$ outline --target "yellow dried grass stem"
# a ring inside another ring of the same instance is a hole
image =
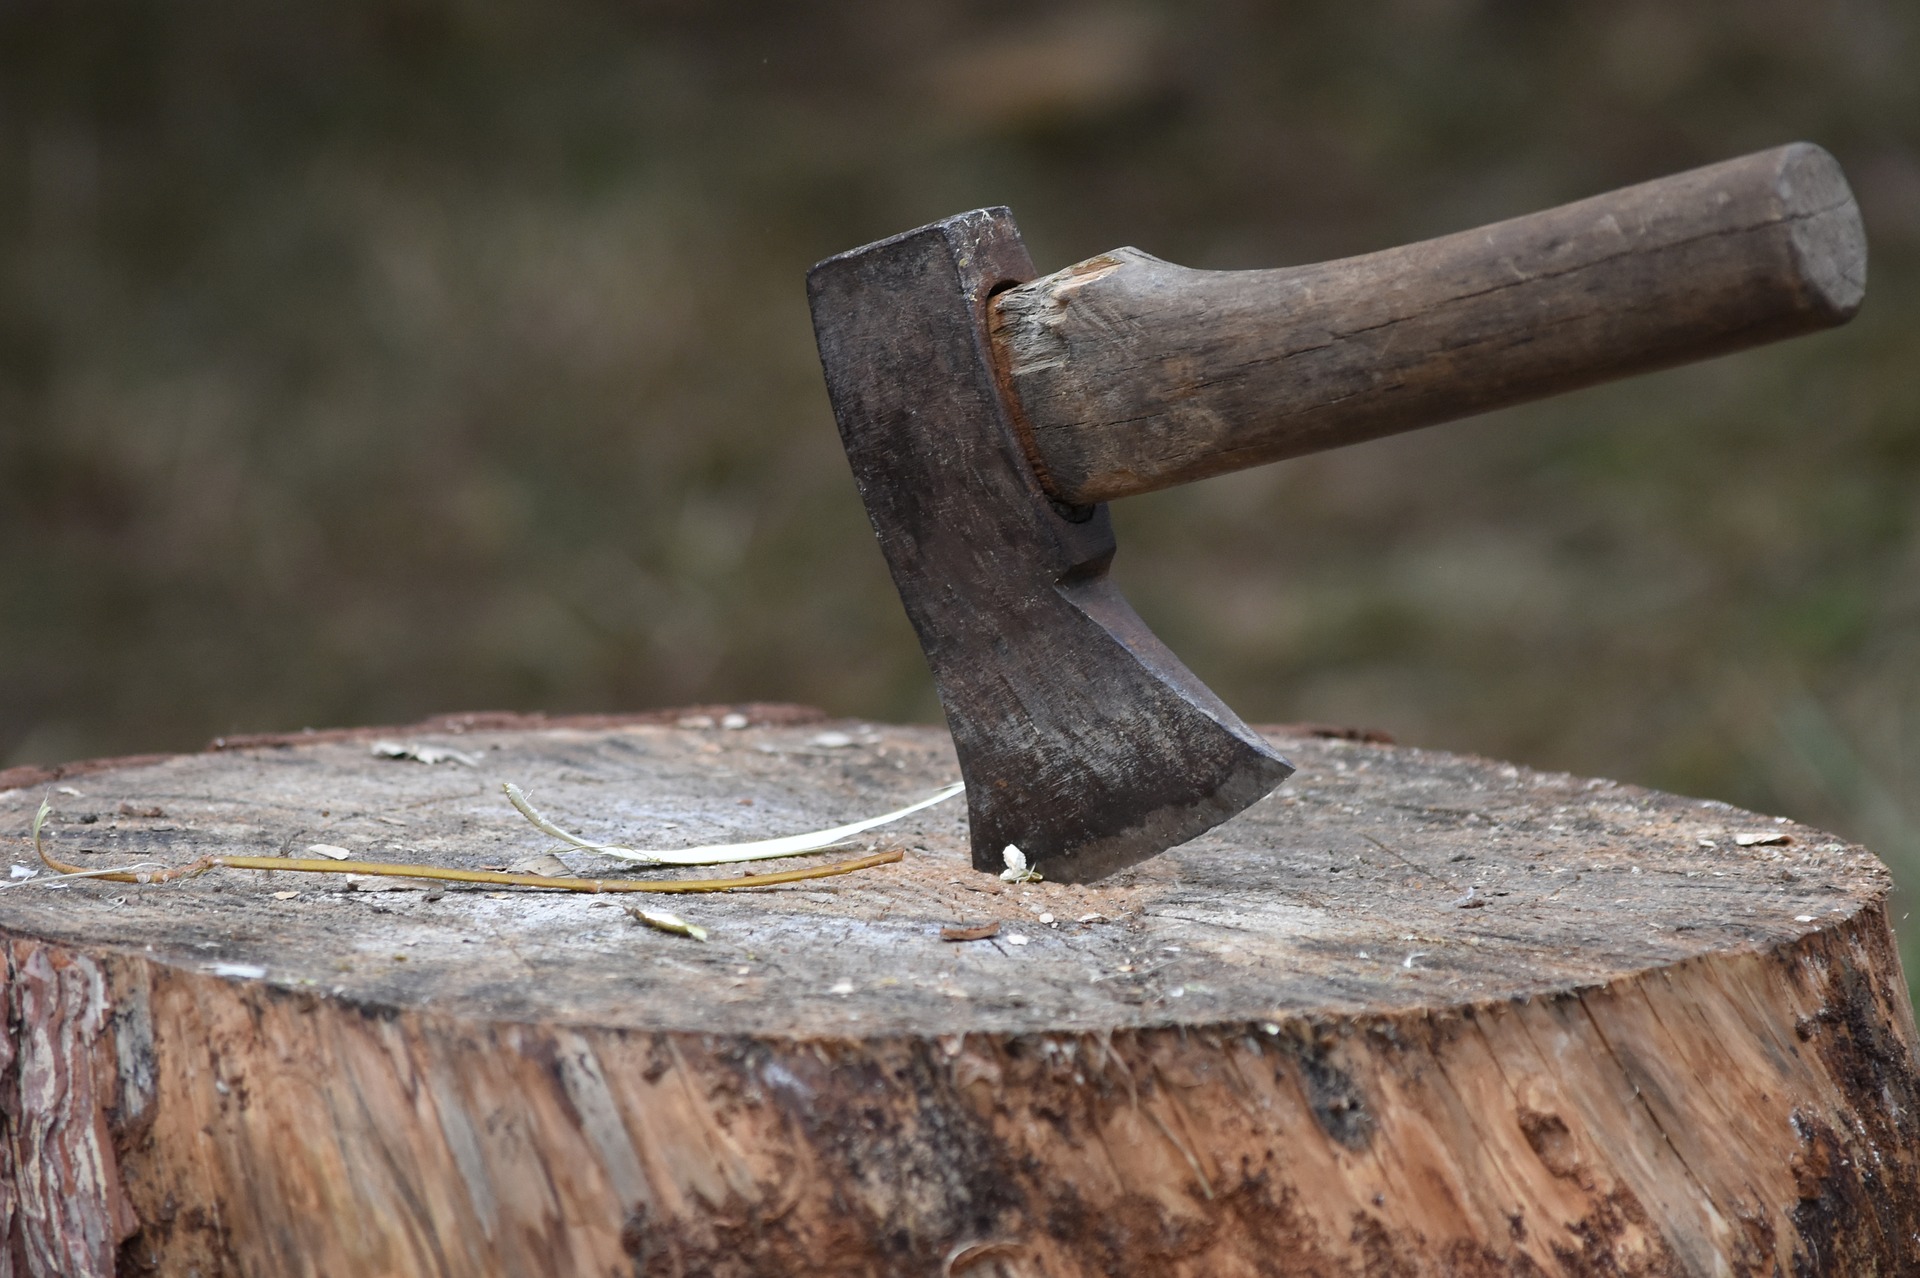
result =
[[[723,879],[639,880],[623,879],[564,879],[535,875],[390,863],[295,859],[275,857],[210,855],[180,867],[147,871],[110,871],[88,870],[59,861],[43,846],[42,829],[51,806],[44,801],[31,826],[32,847],[43,863],[55,872],[113,882],[160,884],[193,877],[213,869],[261,870],[403,878],[602,894],[609,893],[692,894],[733,891],[843,875],[903,860],[903,852],[897,848],[849,861],[766,874],[737,876]]]

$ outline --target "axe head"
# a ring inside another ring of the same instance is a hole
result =
[[[1267,795],[1293,767],[1241,721],[1155,638],[1106,577],[1116,547],[1106,507],[1063,508],[1047,496],[1020,441],[986,333],[988,297],[1036,274],[1008,210],[997,208],[963,214],[823,261],[808,276],[812,316],[832,406],[866,509],[934,676],[966,783],[973,864],[997,872],[1009,843],[1049,880],[1085,883],[1195,837]]]

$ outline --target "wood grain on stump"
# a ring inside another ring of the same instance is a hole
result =
[[[218,872],[180,884],[32,883],[0,892],[8,1031],[0,1041],[2,1275],[1186,1275],[1911,1274],[1920,1251],[1920,1098],[1911,1015],[1885,912],[1886,871],[1861,847],[1721,805],[1433,752],[1348,741],[1286,738],[1298,777],[1215,833],[1097,886],[1007,885],[970,869],[958,802],[877,833],[907,859],[860,876],[669,902],[712,934],[705,945],[636,925],[615,898],[457,889],[373,891],[307,875]],[[68,776],[48,830],[59,855],[99,865],[335,844],[363,858],[499,868],[547,848],[499,795],[505,779],[582,833],[659,847],[792,832],[884,811],[954,778],[947,738],[932,729],[779,723],[742,728],[604,724],[415,734],[478,755],[478,767],[374,758],[364,735],[249,745]],[[37,787],[0,792],[13,862],[24,865]],[[943,926],[995,923],[990,939],[946,943]]]

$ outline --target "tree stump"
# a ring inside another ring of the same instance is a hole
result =
[[[844,878],[680,899],[583,896],[224,871],[161,887],[36,879],[0,892],[7,1034],[0,1040],[2,1275],[1051,1275],[1913,1274],[1920,1254],[1920,1099],[1913,1023],[1886,916],[1887,872],[1867,851],[1812,830],[1709,802],[1405,747],[1280,735],[1300,773],[1276,794],[1210,835],[1098,885],[1008,884],[970,869],[958,801],[873,833],[905,861]],[[583,835],[664,847],[794,832],[883,812],[955,778],[948,740],[935,729],[813,722],[756,708],[732,731],[715,712],[686,722],[451,720],[409,730],[231,742],[209,753],[0,777],[14,864],[32,864],[24,830],[43,794],[51,796],[50,852],[97,866],[338,845],[358,857],[498,869],[549,847],[501,798],[504,779]],[[373,754],[375,734],[453,747],[475,759],[430,765]],[[622,905],[659,902],[710,930],[706,943],[640,926]],[[988,939],[943,941],[943,926],[993,924]]]

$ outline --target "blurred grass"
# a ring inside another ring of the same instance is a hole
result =
[[[0,1],[0,762],[192,746],[220,732],[404,719],[463,708],[609,709],[698,700],[792,698],[863,716],[934,718],[937,707],[844,470],[814,363],[801,276],[816,258],[967,207],[1011,203],[1044,269],[1128,242],[1197,267],[1312,261],[1453,230],[1799,137],[1828,145],[1852,175],[1873,243],[1868,306],[1852,327],[1812,339],[1122,505],[1120,578],[1154,626],[1248,718],[1366,722],[1410,740],[1720,797],[1864,838],[1920,888],[1920,211],[1920,9],[1886,0],[1553,6],[1438,0],[1381,3],[767,6],[456,3],[12,3]]]

